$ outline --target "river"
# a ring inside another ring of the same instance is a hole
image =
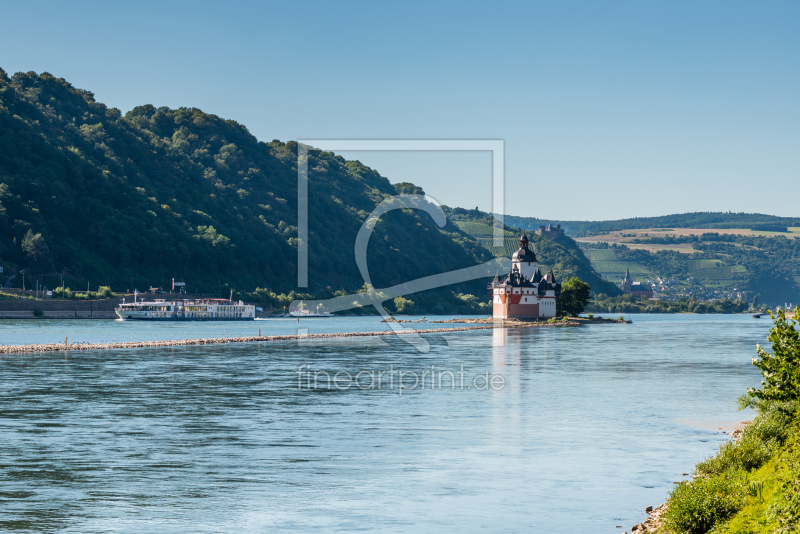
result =
[[[645,518],[644,507],[663,502],[676,481],[729,437],[723,431],[752,416],[736,410],[736,397],[761,380],[751,363],[756,343],[764,343],[771,321],[743,316],[703,315],[632,315],[633,323],[564,328],[500,329],[423,336],[431,350],[424,352],[396,337],[15,355],[0,356],[0,530],[40,532],[482,532],[619,533]],[[0,344],[96,341],[126,341],[276,334],[380,330],[388,327],[373,316],[294,321],[282,319],[241,323],[135,323],[93,320],[0,321]]]

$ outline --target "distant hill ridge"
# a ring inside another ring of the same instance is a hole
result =
[[[763,214],[723,212],[694,212],[652,217],[641,217],[607,221],[575,221],[544,219],[508,215],[504,215],[504,222],[509,225],[528,230],[536,230],[540,225],[560,224],[567,234],[572,237],[581,237],[628,229],[663,228],[736,229],[754,229],[766,231],[784,231],[788,227],[800,227],[800,218],[782,217]]]

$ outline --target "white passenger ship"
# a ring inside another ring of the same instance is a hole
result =
[[[213,321],[238,321],[255,320],[255,305],[246,305],[242,301],[234,302],[223,299],[204,299],[202,300],[191,300],[175,301],[157,300],[150,302],[142,301],[138,302],[121,304],[115,311],[122,320],[140,320]]]

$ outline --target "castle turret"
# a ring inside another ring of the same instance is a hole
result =
[[[521,276],[528,280],[530,280],[536,270],[538,265],[536,255],[529,247],[529,242],[527,236],[523,233],[520,239],[519,244],[520,248],[512,255],[512,265],[517,268]]]

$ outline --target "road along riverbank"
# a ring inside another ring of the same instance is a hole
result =
[[[395,332],[391,330],[367,332],[330,333],[232,337],[170,340],[103,343],[69,343],[67,338],[64,343],[12,345],[0,346],[0,354],[16,354],[46,352],[57,352],[75,350],[100,350],[204,345],[238,343],[293,341],[302,340],[336,338],[389,336],[394,335],[446,333],[502,327],[544,327],[548,326],[563,327],[581,326],[578,322],[538,323],[530,323],[507,325],[501,322],[495,324],[458,327],[423,329],[412,329]]]

